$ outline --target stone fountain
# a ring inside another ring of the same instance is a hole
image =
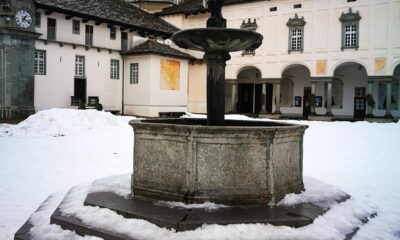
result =
[[[207,28],[191,29],[180,31],[173,35],[172,40],[180,47],[205,52],[204,57],[207,63],[207,119],[167,119],[135,120],[130,122],[134,131],[134,172],[131,179],[131,197],[121,196],[112,191],[89,191],[84,202],[84,206],[94,206],[111,210],[127,218],[137,218],[146,220],[161,227],[172,228],[178,231],[192,230],[207,224],[262,223],[299,227],[307,225],[327,210],[308,203],[302,203],[293,207],[277,206],[276,203],[289,193],[299,193],[304,189],[302,172],[303,148],[303,135],[307,126],[275,122],[224,120],[225,62],[230,59],[229,52],[254,49],[261,45],[263,37],[256,32],[226,28],[226,21],[221,14],[222,0],[208,0],[211,16],[207,22]],[[62,213],[64,200],[51,216],[51,223],[76,232],[80,235],[90,235],[109,240],[134,240],[122,232],[91,225],[79,218]],[[229,205],[211,211],[205,208],[171,207],[167,201],[178,201],[186,203],[202,203],[210,201]],[[31,239],[29,231],[32,227],[29,219],[15,235],[15,239]],[[65,198],[68,206],[68,194]]]
[[[182,48],[205,52],[204,57],[207,63],[207,120],[195,119],[141,120],[131,122],[135,133],[134,160],[134,173],[132,177],[132,195],[156,199],[178,201],[189,203],[196,203],[208,201],[227,204],[251,205],[256,204],[273,206],[288,193],[297,193],[303,190],[302,163],[303,136],[306,126],[288,124],[273,122],[241,121],[228,121],[224,120],[225,98],[225,71],[226,61],[230,59],[229,52],[258,48],[262,43],[263,35],[252,31],[226,28],[226,21],[221,14],[222,0],[209,0],[208,5],[211,15],[207,22],[207,28],[190,29],[177,32],[171,37],[175,44]]]

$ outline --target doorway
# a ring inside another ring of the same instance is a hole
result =
[[[355,88],[354,107],[354,118],[363,120],[365,118],[366,112],[366,101],[365,97],[366,93],[366,88],[364,87],[357,87]]]
[[[238,84],[238,110],[237,108],[238,113],[249,114],[251,114],[255,115],[259,114],[262,108],[262,104],[265,100],[266,99],[262,99],[263,94],[262,93],[262,84],[248,83],[242,83]],[[272,110],[272,105],[271,108]]]
[[[311,87],[306,87],[304,88],[303,99],[303,118],[307,120],[310,113],[311,107],[309,101],[311,93]]]
[[[86,78],[75,78],[74,81],[74,94],[75,98],[79,99],[82,102],[80,103],[86,104],[86,88],[87,86],[86,82]]]
[[[272,113],[273,99],[273,84],[271,83],[267,83],[266,86],[266,109],[265,109],[267,113]]]

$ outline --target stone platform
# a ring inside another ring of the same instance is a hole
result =
[[[143,219],[162,227],[179,231],[193,230],[205,224],[220,224],[218,225],[262,223],[278,226],[302,227],[313,223],[314,219],[328,211],[330,209],[324,209],[309,203],[303,203],[290,207],[278,206],[272,207],[256,205],[243,207],[239,206],[228,206],[215,209],[173,207],[164,202],[138,197],[131,197],[127,198],[110,192],[95,192],[87,195],[83,205],[90,206],[96,206],[109,209],[128,219],[131,218]],[[61,226],[61,228],[73,231],[82,236],[86,235],[99,237],[108,240],[133,240],[135,239],[120,233],[107,230],[94,226],[87,225],[77,218],[63,214],[62,207],[64,200],[51,216],[50,223]],[[15,239],[22,240],[27,240],[31,239],[29,231],[32,226],[29,219],[15,235]],[[347,200],[348,196],[337,201],[339,202]],[[68,194],[65,199],[69,198]]]

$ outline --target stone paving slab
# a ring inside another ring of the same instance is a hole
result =
[[[325,212],[322,209],[311,204],[303,204],[294,209],[284,207],[252,206],[243,207],[239,206],[232,206],[225,208],[220,208],[213,210],[209,210],[201,208],[191,209],[187,209],[180,207],[173,207],[162,205],[157,201],[138,197],[125,198],[110,192],[100,192],[96,193],[89,193],[85,201],[85,205],[94,206],[111,209],[128,218],[140,218],[151,222],[160,227],[173,228],[177,231],[193,230],[205,224],[216,224],[223,225],[243,223],[264,223],[279,226],[283,225],[293,227],[301,227],[312,223],[315,218]]]

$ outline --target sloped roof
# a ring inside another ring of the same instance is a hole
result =
[[[152,54],[164,56],[168,56],[177,58],[181,58],[191,60],[196,60],[196,58],[190,55],[173,48],[170,47],[166,45],[153,40],[146,40],[146,41],[133,47],[124,53],[122,54],[129,55],[133,55]]]
[[[101,22],[105,22],[111,24],[118,25],[137,30],[141,30],[144,32],[149,32],[153,34],[162,35],[168,37],[179,29],[163,20],[155,15],[144,11],[133,5],[122,0],[35,0],[37,7],[67,14]]]
[[[189,14],[204,13],[208,11],[208,9],[204,8],[203,5],[203,0],[185,0],[184,2],[178,5],[173,6],[165,8],[161,11],[156,13],[156,15],[162,15],[181,14]],[[244,3],[258,1],[267,1],[265,0],[224,0],[224,5],[228,5]]]

